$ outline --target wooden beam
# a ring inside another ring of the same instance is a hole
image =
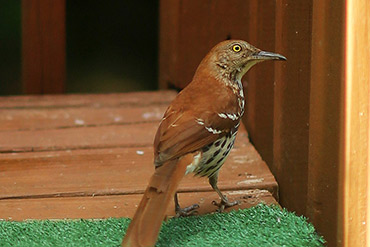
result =
[[[66,66],[65,55],[66,51],[65,30],[65,0],[22,0],[22,70],[23,92],[27,94],[40,94],[63,93],[65,88]]]

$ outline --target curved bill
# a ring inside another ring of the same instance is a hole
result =
[[[270,52],[262,51],[258,51],[254,56],[255,59],[262,60],[282,60],[286,61],[287,60],[286,57],[283,56],[279,54]]]

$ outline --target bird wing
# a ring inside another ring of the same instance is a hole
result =
[[[219,116],[217,111],[198,111],[199,113],[190,110],[176,109],[168,108],[157,131],[154,143],[155,159],[155,163],[156,167],[160,166],[164,162],[198,150],[203,147],[215,141],[221,137],[229,133],[232,128],[237,124],[238,120],[226,119]]]

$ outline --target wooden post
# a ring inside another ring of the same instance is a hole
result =
[[[312,45],[310,115],[308,186],[307,215],[321,235],[322,233],[330,246],[337,246],[337,228],[341,226],[338,220],[338,201],[340,153],[341,125],[343,122],[343,117],[342,110],[344,105],[343,98],[344,72],[344,4],[331,3],[330,1],[314,1],[312,31],[313,29]]]
[[[274,112],[274,134],[273,149],[274,159],[273,166],[270,166],[273,173],[276,177],[279,184],[280,198],[281,205],[301,215],[306,213],[307,189],[308,147],[310,80],[311,26],[312,2],[308,1],[298,3],[293,0],[278,0],[276,3],[276,50],[288,58],[286,63],[275,63],[275,76],[276,84],[275,89]]]
[[[177,62],[178,53],[178,47],[177,49],[180,28],[179,21],[180,9],[180,5],[179,1],[161,0],[160,3],[160,18],[159,22],[160,26],[159,33],[159,75],[159,89],[168,89],[170,84],[174,84],[176,76],[175,66]]]
[[[341,151],[340,184],[343,189],[339,195],[340,203],[344,205],[339,213],[341,217],[343,212],[343,246],[370,246],[370,221],[370,197],[369,199],[370,171],[369,163],[370,155],[370,119],[369,115],[370,105],[370,4],[369,0],[360,0],[356,1],[346,0],[346,7],[345,32],[341,33],[345,35],[345,58],[344,113],[344,121],[341,139]]]
[[[65,38],[65,0],[22,0],[22,73],[23,89],[24,93],[30,94],[63,93],[64,89],[66,65],[65,56],[66,49]]]
[[[308,188],[307,215],[319,232],[323,234],[329,246],[369,246],[369,185],[369,141],[370,123],[369,118],[370,74],[369,70],[370,66],[370,3],[366,0],[353,1],[348,0],[340,4],[327,1],[314,1],[313,12],[312,65],[311,79],[310,118]]]

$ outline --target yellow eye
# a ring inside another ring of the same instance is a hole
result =
[[[240,45],[236,44],[237,45],[233,45],[232,50],[235,52],[240,52],[242,49]]]

